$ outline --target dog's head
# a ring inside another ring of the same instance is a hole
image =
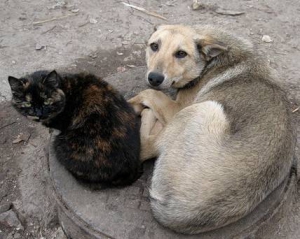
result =
[[[146,80],[150,86],[158,89],[175,88],[181,88],[199,76],[207,64],[224,52],[227,51],[227,46],[207,34],[200,35],[198,32],[191,27],[179,25],[164,25],[156,28],[155,31],[149,39],[146,51],[146,58],[148,70],[146,76]]]

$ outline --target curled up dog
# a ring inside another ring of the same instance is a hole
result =
[[[229,224],[245,216],[267,197],[285,178],[291,168],[294,154],[295,142],[294,128],[291,122],[289,103],[282,89],[274,83],[275,76],[263,57],[259,56],[257,49],[248,41],[219,29],[208,26],[194,26],[168,25],[158,27],[149,40],[146,52],[148,70],[146,80],[156,90],[150,89],[142,92],[130,100],[136,111],[142,115],[141,140],[142,146],[142,160],[158,157],[155,165],[150,192],[152,210],[156,219],[165,226],[179,232],[191,234],[212,230]],[[170,88],[177,89],[176,99],[173,100],[159,90]],[[156,120],[162,125],[163,129],[153,134]]]

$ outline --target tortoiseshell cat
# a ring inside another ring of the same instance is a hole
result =
[[[106,82],[90,74],[64,74],[60,75],[55,71],[50,72],[46,71],[39,71],[19,79],[9,76],[8,80],[13,94],[12,102],[14,107],[23,115],[36,121],[40,121],[44,125],[48,127],[60,130],[60,134],[55,138],[54,145],[57,159],[76,177],[84,181],[102,183],[112,186],[127,185],[135,181],[141,174],[139,157],[140,149],[139,126],[138,118],[131,107],[121,95]]]

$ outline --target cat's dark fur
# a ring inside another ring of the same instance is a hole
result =
[[[112,185],[126,185],[131,183],[139,177],[140,173],[140,166],[139,155],[140,151],[139,122],[138,118],[131,107],[121,95],[111,86],[106,82],[90,74],[64,74],[60,75],[55,72],[39,71],[19,79],[10,76],[8,79],[12,90],[13,95],[12,102],[14,107],[22,114],[34,120],[42,122],[45,126],[60,130],[60,134],[55,138],[54,145],[57,159],[76,177],[85,181],[101,183]]]

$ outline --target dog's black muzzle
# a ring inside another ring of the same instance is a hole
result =
[[[164,75],[161,74],[156,72],[150,72],[148,75],[148,81],[150,85],[156,87],[160,85],[164,80]]]

